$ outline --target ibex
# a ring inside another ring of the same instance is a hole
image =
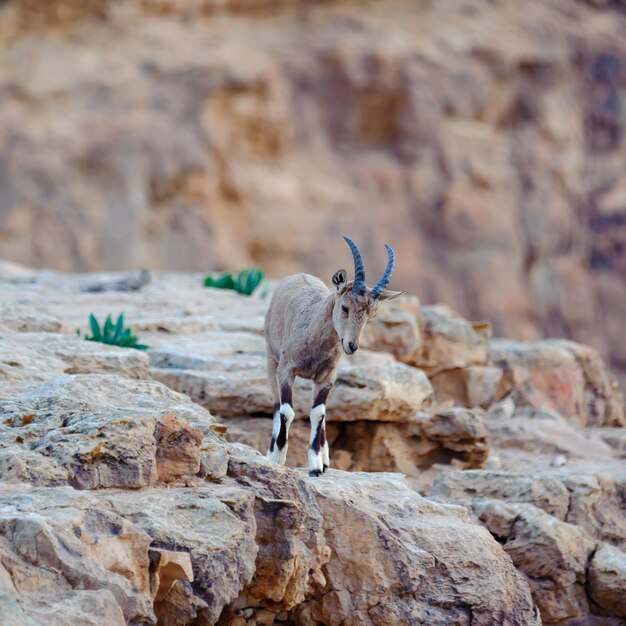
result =
[[[397,297],[401,292],[386,291],[394,266],[394,251],[385,243],[388,259],[386,270],[376,285],[371,291],[366,285],[364,265],[358,249],[351,239],[344,237],[352,252],[355,272],[354,281],[348,282],[346,270],[340,268],[332,277],[333,290],[329,290],[320,279],[304,273],[288,276],[278,285],[265,318],[265,334],[267,349],[267,369],[274,402],[274,417],[271,441],[267,455],[273,461],[284,465],[287,456],[289,427],[295,415],[292,403],[292,391],[295,375],[314,381],[314,391],[310,419],[311,429],[308,452],[308,466],[310,476],[318,476],[329,468],[329,450],[325,425],[325,402],[335,382],[337,362],[342,350],[349,356],[358,350],[360,336],[365,324],[376,312],[378,301]]]

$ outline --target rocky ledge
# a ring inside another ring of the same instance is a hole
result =
[[[269,439],[271,404],[263,366],[262,322],[268,299],[203,288],[199,275],[161,274],[134,290],[121,290],[125,276],[60,274],[0,263],[0,625],[148,625],[177,626],[356,625],[573,625],[616,626],[626,620],[626,435],[623,399],[595,351],[568,341],[544,341],[527,344],[491,339],[489,323],[466,321],[444,306],[427,307],[411,296],[387,304],[367,328],[362,352],[343,363],[328,410],[333,469],[322,478],[309,478],[304,469],[307,421],[298,419],[293,425],[288,467],[276,466],[261,455]],[[74,331],[85,327],[89,316],[121,313],[150,348],[146,353],[81,340]],[[306,416],[309,393],[304,382],[297,390],[296,414]]]

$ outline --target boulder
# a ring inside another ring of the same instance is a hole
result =
[[[555,623],[570,619],[585,619],[589,611],[585,593],[586,567],[595,548],[595,541],[583,528],[557,520],[547,513],[529,504],[511,504],[490,500],[476,500],[472,506],[475,514],[503,546],[515,565],[526,577],[544,623]]]
[[[411,363],[425,370],[430,377],[444,371],[475,365],[483,365],[487,362],[488,350],[488,341],[491,331],[489,324],[485,322],[469,322],[448,307],[440,305],[422,307],[421,311],[423,319],[423,346]]]
[[[548,340],[531,343],[522,343],[499,339],[490,341],[489,350],[490,360],[504,371],[502,393],[510,393],[516,405],[556,411],[581,426],[626,426],[623,397],[616,383],[612,381],[598,353],[590,347],[564,340]]]
[[[322,478],[310,482],[323,514],[323,525],[332,556],[325,569],[325,583],[320,586],[313,597],[299,606],[293,613],[295,622],[307,626],[322,623],[329,626],[366,624],[391,625],[426,623],[432,626],[469,623],[486,625],[541,624],[524,582],[502,550],[485,529],[471,523],[464,508],[438,504],[422,498],[398,475],[378,474],[374,480],[367,474],[331,471]]]
[[[209,413],[180,394],[171,391],[159,383],[106,375],[64,375],[39,384],[20,385],[0,385],[0,470],[3,479],[26,480],[38,484],[58,484],[66,481],[80,489],[111,487],[135,488],[153,484],[158,480],[169,481],[196,474],[200,470],[201,447],[204,433],[211,442],[218,438],[210,431],[213,421]],[[191,417],[199,428],[194,428],[184,419]]]
[[[43,623],[46,612],[51,614],[53,623],[64,623],[97,624],[100,619],[111,618],[113,625],[140,621],[154,624],[154,615],[150,601],[147,553],[150,539],[148,535],[112,511],[98,507],[93,497],[67,488],[16,489],[8,486],[0,492],[0,551],[4,552],[2,561],[20,600],[20,604],[35,623]]]
[[[619,617],[626,617],[626,553],[608,544],[603,544],[594,552],[589,569],[589,586],[591,598],[602,608]]]
[[[499,367],[484,365],[476,365],[451,369],[439,373],[431,377],[431,382],[433,386],[437,403],[443,405],[451,403],[455,406],[476,407],[487,408],[497,399],[503,373]]]

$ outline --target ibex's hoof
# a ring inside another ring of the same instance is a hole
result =
[[[312,477],[318,477],[320,476],[322,472],[320,470],[316,469],[314,470],[310,470],[309,472],[309,476]]]
[[[325,464],[323,466],[323,470],[321,470],[325,473],[328,470],[329,466]]]

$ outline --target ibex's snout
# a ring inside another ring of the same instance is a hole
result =
[[[355,353],[358,349],[358,345],[351,341],[346,344],[347,343],[342,341],[342,346],[344,350],[344,351],[347,355],[351,355]]]

